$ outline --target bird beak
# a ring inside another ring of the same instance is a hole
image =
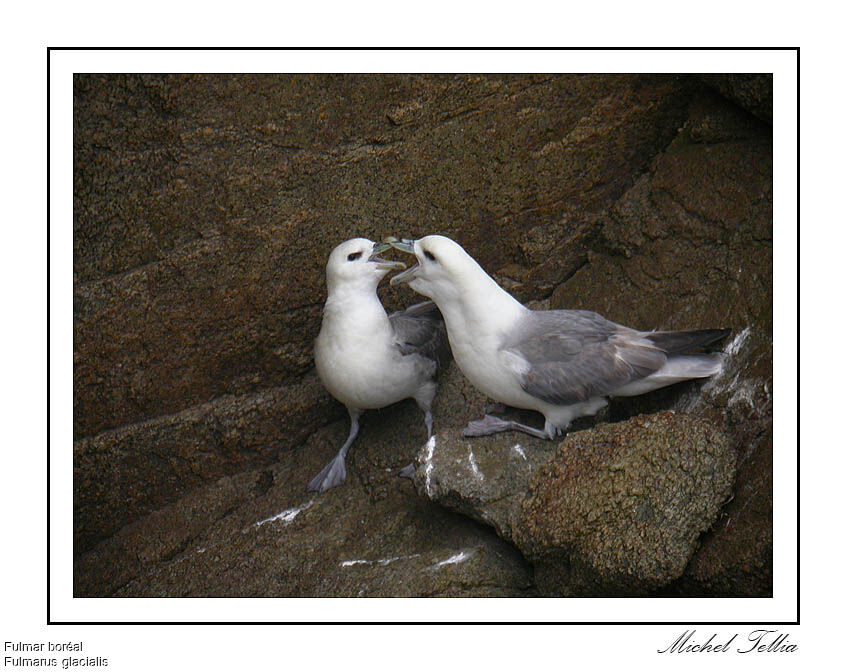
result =
[[[398,239],[392,236],[385,238],[383,244],[387,244],[396,249],[405,253],[414,254],[414,245],[415,241],[410,239]],[[394,286],[401,283],[406,283],[410,282],[416,278],[420,265],[416,264],[407,270],[392,277],[389,285]]]
[[[396,249],[409,254],[414,254],[414,245],[415,241],[410,239],[398,239],[394,237],[388,237],[384,239],[387,244]]]
[[[383,252],[392,247],[392,245],[386,242],[375,243],[372,252],[367,261],[376,263],[378,268],[384,270],[405,269],[406,265],[402,262],[384,259],[380,258],[378,255]]]
[[[409,283],[417,277],[417,271],[421,268],[418,263],[407,270],[392,277],[390,281],[390,286],[394,286],[401,283]]]

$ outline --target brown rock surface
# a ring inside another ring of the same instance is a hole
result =
[[[396,472],[411,457],[396,453],[396,445],[414,440],[406,434],[406,416],[415,410],[412,404],[400,404],[378,417],[370,416],[348,460],[348,483],[321,496],[305,492],[305,483],[319,470],[346,434],[345,422],[336,422],[312,434],[306,444],[273,465],[222,478],[132,522],[76,559],[74,595],[139,597],[262,596],[290,597],[425,596],[501,597],[534,595],[531,567],[516,550],[485,527],[415,495],[409,481],[397,478]]]
[[[544,594],[577,596],[646,594],[679,578],[696,549],[700,534],[708,530],[731,495],[735,472],[735,456],[724,434],[707,421],[668,410],[649,416],[641,416],[619,423],[597,426],[591,430],[572,433],[561,442],[553,458],[534,475],[521,507],[520,521],[515,527],[515,544],[534,565],[537,586]]]

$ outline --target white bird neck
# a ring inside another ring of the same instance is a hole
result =
[[[449,333],[451,323],[467,334],[469,327],[477,332],[479,327],[483,327],[486,333],[501,335],[507,332],[528,309],[503,289],[479,267],[479,271],[465,278],[457,301],[449,302],[448,306],[439,307],[445,319]]]
[[[339,325],[354,322],[358,328],[376,329],[380,328],[391,329],[387,314],[374,289],[348,284],[340,284],[330,290],[323,310],[323,320],[325,324]]]

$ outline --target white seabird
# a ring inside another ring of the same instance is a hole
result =
[[[375,291],[381,279],[392,269],[405,268],[404,263],[382,259],[378,255],[390,246],[385,243],[376,243],[360,237],[338,245],[329,256],[326,271],[328,295],[323,312],[321,329],[315,343],[314,355],[317,373],[329,393],[347,407],[351,422],[349,435],[335,457],[308,483],[308,490],[323,492],[344,482],[346,475],[345,457],[359,430],[359,418],[364,410],[381,408],[407,398],[413,398],[424,413],[428,437],[432,435],[433,425],[431,406],[437,387],[434,378],[438,369],[449,362],[449,351],[443,320],[434,304],[429,300],[388,316]]]
[[[507,430],[520,430],[538,438],[551,439],[566,429],[574,418],[595,414],[608,403],[607,396],[635,396],[684,380],[711,376],[721,369],[723,353],[683,354],[725,337],[731,330],[639,331],[611,322],[594,312],[582,310],[535,311],[527,308],[502,289],[459,244],[444,236],[431,235],[416,241],[390,239],[395,248],[416,255],[419,264],[391,278],[391,285],[407,282],[415,291],[434,300],[443,315],[454,360],[471,383],[490,398],[513,407],[540,411],[545,417],[544,431],[487,415],[483,419],[470,422],[464,431],[465,436],[479,436]]]

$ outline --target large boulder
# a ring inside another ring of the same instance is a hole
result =
[[[494,527],[502,537],[512,542],[534,564],[536,585],[541,594],[572,596],[646,595],[679,579],[699,545],[700,536],[711,528],[731,496],[737,458],[725,433],[708,420],[671,410],[570,433],[559,445],[532,438],[488,437],[481,440],[464,439],[457,430],[439,432],[417,454],[415,480],[418,491],[430,499]]]
[[[699,538],[716,521],[723,505],[730,499],[735,475],[735,455],[725,435],[708,421],[668,411],[648,416],[638,416],[622,423],[599,425],[592,430],[574,433],[561,442],[552,460],[535,474],[521,505],[520,524],[516,526],[516,544],[535,567],[537,584],[542,593],[561,595],[646,595],[679,579],[697,547]]]

